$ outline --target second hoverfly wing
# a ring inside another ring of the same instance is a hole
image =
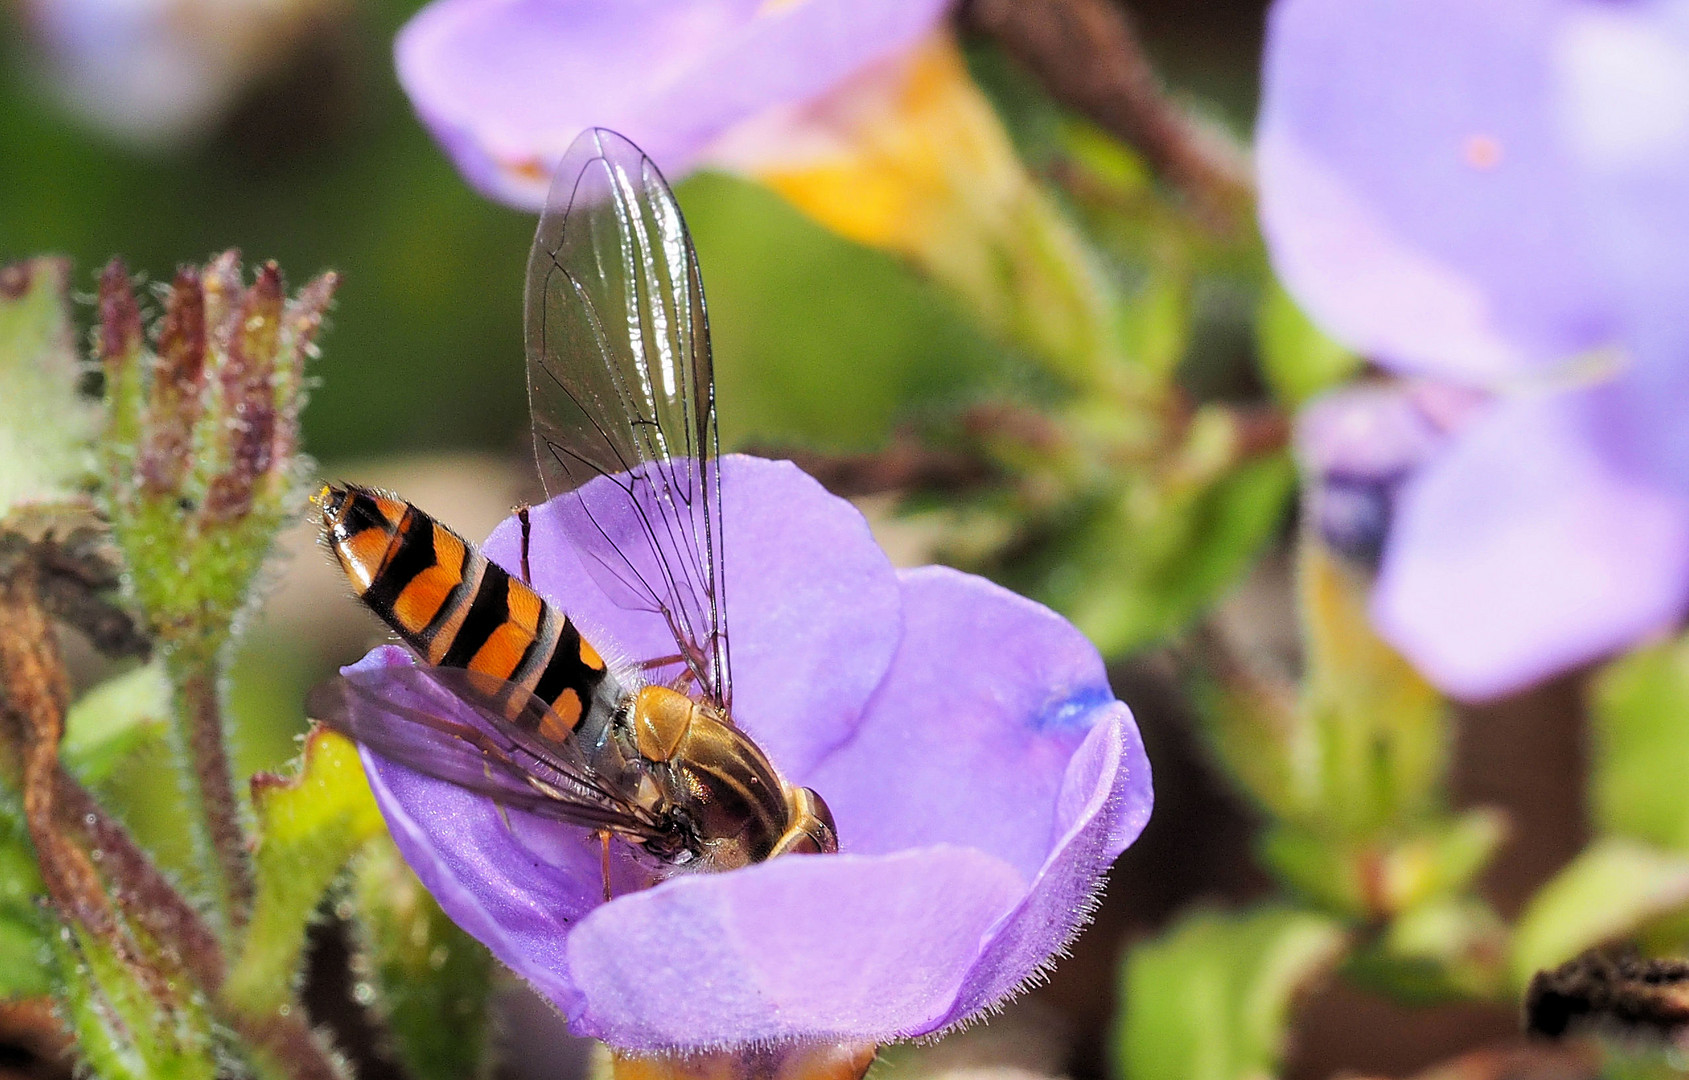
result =
[[[536,237],[527,273],[526,334],[530,399],[539,469],[550,496],[573,495],[563,514],[569,537],[600,587],[621,606],[656,614],[666,621],[685,669],[708,698],[730,706],[730,675],[724,604],[719,455],[713,375],[704,296],[696,256],[675,198],[652,161],[622,136],[593,128],[578,138],[561,162]]]
[[[486,796],[501,805],[549,819],[639,837],[656,837],[660,831],[649,813],[616,795],[594,773],[571,740],[556,742],[539,734],[547,705],[516,687],[463,669],[397,666],[341,675],[314,688],[307,698],[307,714],[388,760],[422,774]],[[517,704],[501,707],[500,693]]]

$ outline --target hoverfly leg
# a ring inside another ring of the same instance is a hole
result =
[[[638,666],[642,672],[647,672],[675,665],[681,665],[681,671],[669,684],[671,688],[684,692],[696,677],[691,667],[685,664],[686,657],[682,654],[672,654],[641,661]]]
[[[611,872],[611,833],[607,830],[600,830],[597,834],[601,843],[601,870],[604,902],[608,902],[612,899]]]
[[[509,818],[506,808],[501,804],[495,802],[494,806],[507,831],[514,834],[514,830]],[[490,783],[494,778],[491,766],[483,761],[483,771]]]
[[[520,567],[521,579],[524,584],[532,585],[532,579],[530,563],[530,541],[531,535],[530,506],[525,504],[516,508],[516,515],[520,524]]]

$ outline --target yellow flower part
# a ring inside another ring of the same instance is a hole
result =
[[[970,77],[953,36],[942,31],[905,55],[880,63],[815,103],[752,121],[731,133],[711,156],[760,180],[822,225],[851,240],[902,255],[955,292],[997,331],[1027,348],[1080,385],[1119,369],[1119,318],[1090,249],[1026,173],[992,107]]]

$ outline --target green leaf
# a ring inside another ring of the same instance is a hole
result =
[[[1285,1046],[1290,1009],[1295,995],[1334,967],[1348,943],[1341,925],[1325,916],[1283,907],[1270,907],[1236,915],[1202,912],[1184,918],[1167,936],[1133,949],[1124,968],[1124,1014],[1115,1031],[1116,1073],[1134,1080],[1239,1080],[1270,1076],[1278,1070]]]
[[[1346,966],[1344,973],[1403,1001],[1422,1004],[1478,999],[1497,1000],[1506,997],[1508,928],[1490,906],[1473,898],[1447,898],[1432,901],[1399,915]]]
[[[1239,577],[1280,521],[1295,477],[1287,456],[1277,455],[1245,463],[1208,481],[1186,487],[1136,479],[1114,499],[1091,514],[1070,543],[1053,553],[1057,561],[1031,590],[1073,620],[1107,656],[1118,656],[1147,647],[1182,629]]]
[[[40,918],[26,922],[0,915],[0,1000],[39,997],[49,994],[53,988],[49,935]]]
[[[130,963],[107,943],[84,930],[66,926],[55,936],[60,1009],[74,1035],[77,1049],[94,1074],[104,1080],[210,1080],[217,1075],[217,1058],[210,1019],[204,1002],[185,977],[166,978],[157,967],[147,971]]]
[[[1617,833],[1672,850],[1689,852],[1689,801],[1684,798],[1684,777],[1689,774],[1689,636],[1642,647],[1605,667],[1593,682],[1591,698],[1591,800],[1596,821],[1602,831]]]
[[[1673,914],[1689,904],[1689,856],[1663,852],[1625,838],[1609,837],[1597,840],[1537,892],[1521,916],[1516,928],[1510,967],[1514,986],[1522,991],[1536,971],[1556,966],[1593,946],[1637,934],[1651,922]]]
[[[1289,408],[1297,408],[1313,397],[1345,380],[1360,368],[1361,358],[1325,335],[1302,311],[1275,279],[1264,292],[1256,318],[1256,339],[1263,375],[1278,400]]]
[[[1439,694],[1373,630],[1367,609],[1369,581],[1304,534],[1298,553],[1298,594],[1305,672],[1301,687],[1238,664],[1217,671],[1211,683],[1197,687],[1207,737],[1227,769],[1262,807],[1318,844],[1340,851],[1388,847],[1423,829],[1441,810],[1450,733],[1446,706]],[[1346,874],[1332,880],[1323,870],[1312,875],[1323,901],[1347,910],[1353,902]],[[1294,865],[1308,861],[1303,853],[1288,850],[1284,869],[1300,880],[1308,880]]]
[[[15,793],[0,786],[0,998],[40,996],[50,991],[49,969],[42,959],[50,954],[54,923],[38,903],[45,892],[25,826],[21,805]]]
[[[360,942],[375,993],[370,1002],[384,1020],[406,1072],[420,1080],[457,1080],[486,1075],[493,1061],[488,1054],[488,1005],[496,965],[485,948],[450,921],[389,842],[372,844],[357,864],[354,893]]]
[[[167,735],[171,704],[171,687],[161,664],[151,663],[110,679],[87,691],[68,711],[61,755],[77,779],[90,786],[100,784],[141,745]]]
[[[1387,919],[1430,902],[1451,899],[1468,888],[1506,837],[1506,822],[1498,811],[1475,810],[1451,819],[1433,818],[1405,837],[1356,840],[1326,829],[1280,822],[1268,827],[1262,838],[1262,858],[1270,869],[1307,900],[1333,912],[1364,920]]]
[[[252,1016],[268,1016],[288,1003],[304,945],[307,923],[338,874],[366,842],[382,833],[385,825],[366,781],[354,744],[319,727],[307,737],[299,772],[288,780],[266,775],[253,778],[253,800],[257,840],[254,863],[257,891],[250,924],[222,996],[236,1008]]]
[[[1124,351],[1133,363],[1150,370],[1159,380],[1168,380],[1184,357],[1190,341],[1193,314],[1191,276],[1181,268],[1158,266],[1151,268],[1142,281],[1124,297],[1121,316]]]
[[[762,187],[719,175],[699,174],[685,181],[680,192],[707,275],[724,445],[763,443],[861,450],[881,445],[889,431],[912,410],[943,407],[965,394],[971,381],[1003,365],[1006,351],[990,342],[936,286],[918,280],[894,259],[831,235]]]
[[[0,411],[0,518],[23,504],[58,501],[74,495],[91,470],[89,448],[97,420],[91,405],[77,396],[78,362],[68,299],[68,261],[54,258],[38,258],[0,268]]]
[[[1356,837],[1400,827],[1434,810],[1441,797],[1450,740],[1446,707],[1440,695],[1373,630],[1367,609],[1368,583],[1306,534],[1299,550],[1298,595],[1306,661],[1302,710],[1308,724],[1303,733],[1308,743],[1291,749],[1305,765],[1298,778],[1302,786],[1304,820]]]

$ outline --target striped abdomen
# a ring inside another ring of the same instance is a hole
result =
[[[317,496],[323,512],[324,537],[361,599],[416,653],[433,665],[463,668],[519,685],[551,705],[564,730],[542,732],[560,742],[574,730],[601,690],[613,699],[619,692],[607,683],[606,663],[569,620],[524,583],[511,577],[464,539],[413,505],[360,486],[328,486]]]

